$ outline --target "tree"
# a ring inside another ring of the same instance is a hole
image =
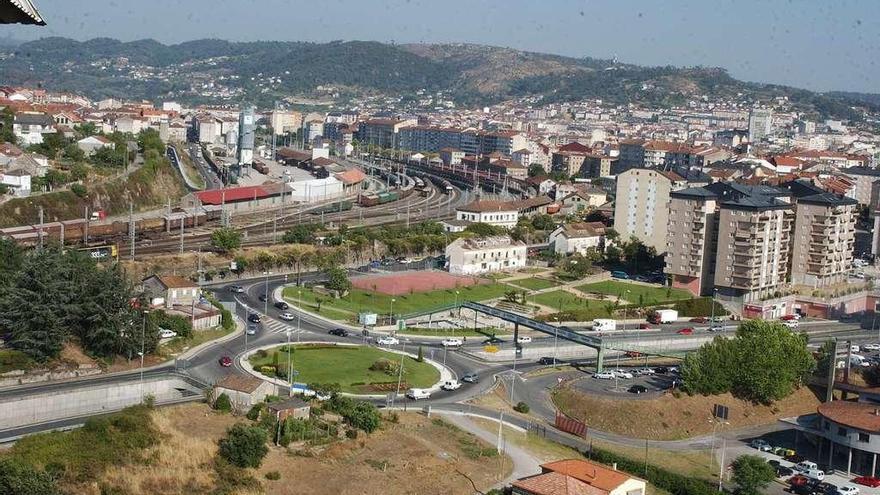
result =
[[[762,488],[766,487],[770,483],[775,480],[776,474],[774,468],[769,464],[762,457],[754,455],[742,455],[735,460],[732,465],[733,475],[732,479],[738,488],[737,493],[744,495],[756,495],[762,492]]]
[[[374,405],[365,401],[358,401],[345,419],[351,426],[362,430],[368,433],[375,431],[379,426],[381,422],[381,418],[378,411]]]
[[[544,175],[545,171],[542,165],[535,163],[528,166],[528,173],[529,177],[534,177]]]
[[[311,244],[315,242],[315,238],[314,234],[319,228],[319,226],[315,224],[299,224],[286,231],[282,237],[282,242],[294,244]]]
[[[85,160],[85,154],[83,150],[75,143],[70,143],[64,148],[63,153],[64,158],[75,162],[79,162]]]
[[[241,468],[258,468],[261,464],[263,459],[268,452],[266,430],[258,426],[251,426],[240,423],[231,427],[227,432],[226,437],[220,440],[218,454],[229,463]]]
[[[424,362],[424,350],[423,346],[420,345],[418,349],[418,353],[417,360],[419,362]]]
[[[467,226],[465,230],[469,232],[473,233],[481,237],[505,234],[506,230],[502,228],[485,223],[476,222],[478,223],[473,223]]]
[[[75,195],[81,198],[85,198],[87,196],[88,192],[86,188],[86,187],[81,184],[73,184],[70,189]]]
[[[222,412],[232,412],[232,406],[231,401],[226,393],[222,393],[215,399],[213,405],[213,409]]]
[[[552,230],[556,228],[556,223],[550,215],[544,214],[538,214],[532,217],[531,222],[532,226],[537,230]]]
[[[325,274],[328,279],[327,283],[325,284],[328,289],[334,290],[343,293],[351,289],[352,285],[346,270],[338,267],[326,269]]]
[[[242,237],[241,233],[232,228],[224,227],[213,231],[211,235],[211,243],[215,248],[224,253],[232,251],[239,248],[241,244]]]

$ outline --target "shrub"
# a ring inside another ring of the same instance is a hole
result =
[[[267,434],[265,430],[256,426],[250,426],[239,423],[231,427],[227,432],[226,436],[220,440],[218,453],[220,457],[235,466],[242,468],[256,468],[260,466],[264,457],[268,452],[268,447],[266,446]]]
[[[269,480],[274,481],[280,480],[281,476],[281,474],[277,471],[270,471],[265,474],[265,478]]]
[[[86,197],[88,193],[86,187],[81,184],[73,184],[70,189],[77,197],[84,198]]]
[[[712,495],[717,494],[715,486],[705,481],[686,476],[648,464],[646,471],[644,460],[638,461],[610,452],[595,448],[592,448],[587,454],[590,459],[607,465],[617,464],[618,469],[643,478],[658,488],[674,495]]]
[[[265,359],[268,355],[268,353],[265,349],[261,349],[256,352],[256,356],[261,359]]]
[[[253,421],[257,421],[260,417],[264,406],[263,402],[255,405],[250,409],[246,415],[247,419]]]
[[[358,435],[358,431],[355,429],[348,429],[345,434],[347,438],[352,439],[357,439]]]
[[[42,471],[38,471],[31,467],[8,458],[6,459],[0,459],[0,493],[20,495],[54,495],[59,493],[54,478],[49,474]]]
[[[525,402],[519,401],[513,408],[515,411],[521,413],[526,414],[530,411],[530,407]]]
[[[218,411],[226,413],[232,411],[232,405],[230,400],[227,394],[223,393],[214,400],[213,408]]]

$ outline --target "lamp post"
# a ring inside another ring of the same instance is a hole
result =
[[[301,306],[297,312],[297,341],[299,342],[301,326],[301,313],[302,309]],[[298,289],[298,299],[299,300],[301,305],[302,297],[302,291]]]
[[[268,284],[269,276],[273,273],[269,271],[265,271],[267,272],[264,272],[265,278],[264,299],[265,297],[264,306],[264,314],[268,316],[268,301],[269,297],[268,290]]]
[[[143,399],[143,381],[144,365],[145,343],[145,335],[146,323],[148,311],[144,310],[142,313],[142,327],[141,342],[141,346],[139,354],[140,358],[140,373],[139,382],[140,394]]]
[[[390,308],[389,323],[393,325],[394,321],[393,312],[393,305],[396,300],[395,298],[391,298],[390,303]]]
[[[555,315],[554,320],[555,324],[554,331],[554,347],[553,362],[553,366],[556,366],[557,362],[558,346],[558,339],[559,317]]]
[[[292,369],[292,362],[291,360],[292,352],[290,340],[290,329],[289,326],[286,332],[287,342],[287,351],[288,371],[287,376],[289,385],[288,394],[289,396],[291,393],[293,384]]]

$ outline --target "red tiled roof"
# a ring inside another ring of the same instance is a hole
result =
[[[880,405],[868,403],[859,403],[848,401],[834,401],[818,405],[818,414],[836,423],[868,432],[876,433],[880,431]]]
[[[585,153],[589,153],[593,150],[587,146],[575,141],[564,145],[559,147],[559,151],[568,152]]]
[[[512,483],[513,486],[530,494],[537,495],[605,495],[609,492],[594,487],[575,478],[554,472],[543,474],[519,480]]]
[[[609,492],[615,489],[630,479],[629,475],[601,464],[581,459],[567,459],[552,462],[541,465],[542,469],[563,474],[572,477],[589,484],[594,487]]]
[[[360,183],[367,177],[361,170],[357,169],[352,169],[344,172],[339,173],[335,175],[336,178],[345,184],[350,185]]]
[[[197,192],[196,195],[202,204],[219,205],[224,202],[231,202],[264,198],[271,195],[263,186],[246,186],[242,187],[223,189],[217,189]]]

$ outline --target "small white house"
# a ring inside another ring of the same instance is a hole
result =
[[[25,197],[30,195],[32,187],[31,182],[32,178],[31,174],[24,170],[20,169],[3,172],[0,176],[0,182],[10,188],[16,197]]]
[[[474,201],[469,204],[456,209],[456,219],[477,223],[484,223],[500,227],[511,228],[515,227],[519,218],[519,213],[518,206],[509,202],[495,201]]]
[[[552,245],[555,252],[563,255],[576,253],[585,254],[591,248],[601,250],[604,245],[604,240],[605,226],[600,222],[590,222],[586,223],[577,223],[560,226],[549,235],[548,244]]]
[[[56,132],[54,119],[49,115],[41,113],[27,113],[16,113],[13,120],[13,132],[20,144],[27,146],[35,144],[41,144],[43,141],[43,135]]]
[[[508,236],[493,236],[481,238],[459,238],[447,246],[445,252],[447,259],[450,274],[471,275],[521,269],[526,266],[527,254],[527,246],[522,242],[513,240]]]
[[[99,135],[95,135],[81,139],[77,142],[77,146],[87,155],[91,155],[100,149],[105,148],[115,149],[115,143],[103,136]]]

